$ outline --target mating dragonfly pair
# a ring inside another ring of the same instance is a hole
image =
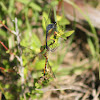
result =
[[[49,52],[49,48],[48,44],[47,45],[48,41],[48,35],[51,35],[49,34],[54,33],[54,37],[56,37],[57,27],[56,25],[58,24],[55,22],[51,24],[49,24],[46,28],[46,49],[45,58],[46,58],[44,72],[44,76],[45,76],[47,69],[47,64],[50,68],[50,71],[53,77],[55,77],[54,73],[52,71],[51,67],[48,62],[48,54],[47,53]],[[49,45],[54,45],[52,44],[55,43],[55,40],[53,40],[53,43],[50,44]]]
[[[36,70],[40,69],[38,70],[42,69],[38,67],[44,67],[44,69],[43,73],[45,77],[47,76],[55,78],[55,76],[52,70],[52,67],[49,65],[51,65],[49,59],[48,60],[48,56],[50,52],[50,51],[54,51],[54,50],[57,46],[58,45],[54,46],[53,45],[55,44],[55,40],[57,35],[57,23],[55,22],[51,24],[48,24],[46,28],[45,43],[44,45],[40,47],[40,52],[38,53],[30,54],[33,52],[30,52],[25,51],[26,54],[23,55],[25,55],[25,59],[26,61],[27,52],[29,57],[32,56],[28,62],[28,63],[25,64],[28,65],[29,65],[29,62],[34,62],[33,65],[34,63],[34,68],[38,69]],[[51,39],[49,39],[49,35],[51,37],[52,34],[53,38]],[[24,48],[24,46],[22,46],[23,48]],[[27,47],[25,45],[25,47],[25,48]],[[25,50],[27,49],[23,49]],[[27,50],[29,51],[29,49]],[[27,58],[28,60],[28,57]]]
[[[42,52],[38,53],[40,54],[40,53],[44,55],[45,59],[45,63],[44,72],[44,76],[48,74],[55,78],[55,76],[49,63],[48,59],[48,55],[49,51],[50,51],[53,49],[50,50],[50,46],[54,44],[55,42],[55,40],[53,39],[51,40],[53,41],[48,44],[48,36],[51,34],[53,34],[54,38],[56,38],[57,32],[57,25],[56,27],[57,23],[55,22],[51,24],[49,24],[46,28],[46,42],[44,46],[41,46],[40,51]],[[38,55],[38,54],[36,55],[37,57]],[[49,71],[47,69],[48,67]],[[44,51],[45,51],[45,52],[44,53]]]

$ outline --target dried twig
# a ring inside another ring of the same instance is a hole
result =
[[[0,41],[0,43],[5,49],[6,51],[10,50],[4,45],[4,43]],[[18,59],[16,60],[20,61],[18,56],[11,52],[9,52],[9,54],[12,54]]]
[[[20,45],[20,36],[17,23],[17,18],[15,18],[15,27],[17,40],[18,49],[19,55],[19,63],[20,61],[19,67],[19,71],[21,78],[22,91],[21,95],[25,94],[24,93],[24,70],[22,56],[22,49]]]

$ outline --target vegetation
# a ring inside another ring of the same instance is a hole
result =
[[[81,9],[76,3],[69,0],[51,0],[50,2],[46,0],[21,0],[23,1],[17,0],[10,0],[6,1],[2,0],[0,2],[0,61],[0,100],[34,100],[52,98],[53,97],[61,99],[71,99],[75,98],[86,100],[86,99],[90,100],[92,99],[99,100],[100,94],[100,79],[99,81],[100,75],[100,69],[99,65],[100,59],[100,50],[99,29],[92,24],[91,20]],[[74,20],[66,19],[66,12],[64,12],[64,3],[62,2],[66,2],[79,11],[80,14],[84,17],[87,24],[84,29],[85,24],[77,21],[74,15]],[[46,49],[46,28],[49,24],[57,22],[56,29],[52,34],[49,34],[47,43],[49,50]],[[95,8],[100,1],[95,1],[94,5],[88,1],[88,4],[92,4]],[[59,13],[59,9],[61,10],[61,14]],[[45,67],[47,62],[47,69]],[[64,98],[60,98],[61,95]],[[47,93],[49,90],[50,94]]]

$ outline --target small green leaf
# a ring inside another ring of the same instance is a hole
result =
[[[40,84],[36,83],[35,82],[35,86],[36,88],[40,88],[42,86]]]
[[[49,18],[48,19],[48,14],[45,12],[43,12],[43,16],[42,25],[44,30],[46,31],[47,23],[49,24],[51,22]]]
[[[5,20],[3,20],[2,23],[5,24]]]
[[[35,3],[31,2],[29,5],[33,10],[38,11],[42,11],[42,8],[40,6]]]
[[[26,5],[31,1],[27,0],[17,0],[17,1],[22,3]]]
[[[7,9],[3,2],[0,2],[1,8],[3,11],[7,12]]]
[[[69,31],[65,33],[61,36],[62,38],[66,39],[66,37],[68,37],[75,32],[74,31],[74,30],[70,31]]]
[[[67,19],[62,17],[60,21],[59,22],[60,25],[67,25],[71,23],[67,20]]]
[[[10,50],[7,50],[6,53],[10,53]]]
[[[61,16],[57,16],[57,19],[59,23],[59,25],[63,25],[62,26],[70,24],[70,22],[65,18],[67,17]]]

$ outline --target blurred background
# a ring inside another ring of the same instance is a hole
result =
[[[0,100],[99,100],[100,98],[100,63],[99,65],[100,59],[100,0],[21,0],[0,0]],[[74,30],[74,33],[63,41],[59,41],[59,46],[53,46],[56,48],[50,47],[54,49],[50,53],[48,57],[49,59],[49,63],[51,67],[53,72],[48,71],[49,75],[45,81],[43,78],[43,71],[45,64],[45,58],[42,53],[40,55],[40,50],[41,46],[45,45],[46,31],[46,27],[50,22],[50,20],[52,24],[55,20],[58,24],[59,22],[59,27],[65,32],[69,31]],[[53,77],[52,74],[54,72],[56,78]]]

